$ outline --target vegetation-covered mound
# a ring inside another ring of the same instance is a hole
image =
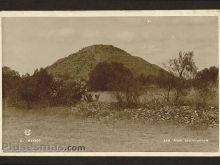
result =
[[[61,78],[66,77],[70,77],[74,79],[88,79],[89,75],[89,74],[95,67],[98,63],[105,62],[116,62],[121,63],[126,67],[131,70],[134,75],[135,76],[139,76],[137,75],[143,74],[147,76],[151,75],[154,76],[158,76],[160,72],[164,72],[164,70],[158,66],[150,63],[146,61],[139,57],[133,56],[125,51],[111,45],[93,45],[84,48],[73,54],[72,54],[67,57],[60,59],[56,62],[47,68],[48,72],[55,76],[56,77]]]

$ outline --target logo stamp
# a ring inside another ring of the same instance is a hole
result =
[[[24,132],[25,136],[30,136],[31,134],[31,130],[30,129],[26,129]]]

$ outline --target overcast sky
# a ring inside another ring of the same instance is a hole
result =
[[[27,73],[32,73],[37,68],[44,67],[53,63],[60,58],[66,57],[84,47],[95,44],[102,44],[113,45],[122,49],[135,56],[138,56],[154,64],[161,66],[173,57],[177,57],[180,50],[184,51],[193,50],[195,55],[195,61],[199,69],[214,65],[218,66],[218,40],[217,17],[112,17],[100,18],[96,17],[92,18],[88,18],[3,18],[3,65],[8,66],[22,74]]]

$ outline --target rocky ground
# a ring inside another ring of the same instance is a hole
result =
[[[86,146],[86,152],[217,152],[219,144],[219,134],[218,127],[209,127],[206,129],[192,129],[181,124],[180,125],[172,123],[172,119],[185,108],[188,109],[188,107],[181,107],[177,109],[173,108],[171,113],[171,109],[166,107],[156,108],[150,112],[151,109],[146,107],[141,107],[137,109],[125,108],[119,108],[115,105],[107,104],[94,103],[80,104],[70,109],[70,107],[50,107],[39,109],[25,110],[27,109],[18,109],[14,107],[4,107],[3,112],[2,137],[3,144],[11,144],[16,146],[20,144],[24,146],[33,145],[42,145]],[[189,109],[185,115],[188,118],[183,117],[177,117],[178,121],[189,121],[191,117],[190,113],[193,109]],[[11,149],[7,147],[3,152],[19,152],[18,149]],[[25,133],[27,129],[31,130],[31,135],[26,137]],[[28,142],[28,139],[36,140],[40,140],[40,142]],[[210,109],[210,112],[217,110],[215,109]],[[165,114],[163,117],[158,116]],[[39,151],[40,152],[44,152],[47,150]],[[185,113],[181,112],[181,116]],[[37,152],[35,150],[30,152]]]
[[[153,104],[147,104],[143,105],[133,108],[123,108],[116,105],[118,104],[94,102],[89,103],[80,103],[75,106],[71,107],[71,112],[81,117],[90,118],[96,118],[100,120],[108,120],[112,119],[115,120],[128,119],[135,120],[158,121],[170,121],[176,124],[182,124],[193,127],[209,127],[218,126],[219,122],[218,116],[219,116],[218,108],[216,107],[209,106],[201,108],[202,107],[198,108],[190,106],[177,106],[173,105]]]

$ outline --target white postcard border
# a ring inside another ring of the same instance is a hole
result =
[[[218,37],[219,39],[220,25],[220,10],[151,10],[145,11],[147,10],[141,10],[137,11],[137,10],[126,11],[120,10],[122,11],[4,11],[0,12],[0,56],[1,54],[0,63],[1,67],[0,68],[2,74],[2,56],[3,58],[2,49],[2,18],[7,17],[118,17],[116,16],[124,17],[147,16],[218,16]],[[0,117],[0,136],[1,134],[0,141],[0,156],[202,156],[206,157],[213,156],[220,156],[220,151],[216,152],[28,152],[30,153],[24,152],[18,152],[8,153],[2,151],[2,76],[0,76],[0,96],[1,94],[0,102],[1,106]],[[218,40],[219,48],[220,52],[220,40]],[[219,60],[220,62],[220,55]],[[219,85],[220,87],[220,80]],[[220,149],[220,142],[219,147]]]

